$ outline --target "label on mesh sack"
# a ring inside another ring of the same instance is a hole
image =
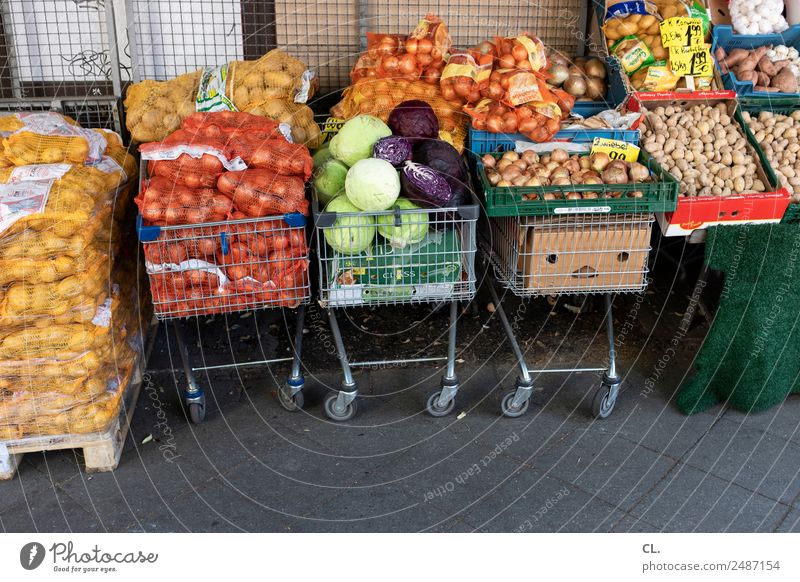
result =
[[[195,159],[199,159],[204,155],[210,155],[216,157],[228,171],[237,171],[247,169],[246,163],[238,156],[230,160],[221,152],[213,148],[207,146],[186,144],[168,145],[164,145],[159,142],[154,142],[140,146],[141,160],[174,160],[178,158],[184,153]]]
[[[0,185],[0,234],[6,230],[17,221],[27,216],[43,212],[46,206],[53,181],[32,181]]]
[[[201,112],[234,111],[239,111],[230,99],[226,96],[225,91],[228,74],[228,64],[217,67],[204,69],[202,73],[196,98],[196,111]]]
[[[71,164],[37,164],[33,165],[19,166],[13,169],[8,179],[8,183],[14,183],[30,181],[45,181],[59,179],[63,177],[71,168]]]
[[[14,133],[29,131],[40,135],[62,137],[80,137],[87,141],[89,148],[89,152],[86,162],[91,165],[101,159],[107,147],[107,140],[101,133],[70,124],[59,114],[51,112],[32,112],[30,113],[19,113],[18,115],[24,126]]]
[[[107,328],[111,325],[112,317],[112,299],[108,298],[98,307],[91,323],[97,326]]]
[[[221,289],[227,284],[229,280],[225,272],[216,265],[199,259],[189,259],[178,263],[163,263],[159,264],[148,261],[145,262],[146,271],[148,275],[155,274],[180,273],[182,272],[193,271],[207,272],[217,276],[219,280],[219,289]]]
[[[123,182],[128,180],[128,177],[122,166],[115,160],[109,156],[105,155],[96,165],[95,163],[93,167],[105,173],[120,173],[123,177]]]
[[[303,104],[307,102],[311,95],[316,79],[316,72],[309,70],[305,70],[302,75],[300,81],[300,86],[294,97],[294,102]]]
[[[290,143],[294,143],[291,133],[292,130],[290,125],[285,123],[280,123],[278,127],[279,130],[285,139]]]

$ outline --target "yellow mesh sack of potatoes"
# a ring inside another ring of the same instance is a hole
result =
[[[126,110],[126,125],[134,141],[142,143],[146,142],[159,141],[180,127],[182,120],[196,111],[195,100],[202,71],[194,71],[180,76],[168,81],[155,81],[147,80],[133,84],[128,89],[124,103]]]
[[[268,117],[281,123],[285,123],[291,127],[292,142],[303,144],[311,149],[315,149],[321,146],[323,138],[319,126],[315,121],[313,111],[306,105],[292,102],[282,99],[268,99],[245,111],[257,115]]]
[[[278,49],[274,49],[255,61],[235,61],[230,64],[226,90],[238,110],[247,111],[272,99],[280,99],[288,101],[304,103],[314,92],[313,82],[307,73],[305,63]]]

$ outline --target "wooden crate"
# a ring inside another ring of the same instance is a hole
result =
[[[135,363],[123,396],[119,414],[105,431],[85,434],[49,436],[35,436],[0,442],[0,480],[13,479],[20,462],[25,453],[65,449],[82,449],[87,473],[112,471],[118,466],[122,450],[141,389],[143,365],[141,359]]]

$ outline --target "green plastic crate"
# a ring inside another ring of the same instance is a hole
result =
[[[775,114],[788,116],[800,109],[800,100],[791,98],[757,98],[740,98],[740,104],[741,110],[752,114],[756,114],[762,111],[769,111]],[[800,222],[800,203],[790,203],[784,216],[780,223],[795,223]],[[766,162],[770,172],[774,173],[766,158],[759,144],[757,150],[762,157],[762,164]],[[745,125],[744,121],[742,118],[742,124]],[[748,125],[747,130],[751,131]]]
[[[546,216],[564,214],[599,213],[635,213],[670,212],[676,209],[679,189],[679,182],[661,167],[651,155],[641,149],[638,162],[649,168],[656,181],[644,183],[608,185],[604,184],[524,187],[497,187],[490,184],[483,164],[479,157],[477,161],[477,170],[485,198],[487,216],[492,217],[523,216]],[[544,200],[544,194],[549,193],[559,194],[563,197],[568,192],[597,192],[600,198],[571,200],[565,198],[554,200]],[[621,192],[622,196],[618,198],[603,197],[604,193]],[[644,197],[638,198],[627,197],[627,193],[641,191]],[[537,199],[523,199],[527,195],[535,195]],[[497,158],[502,157],[501,153],[491,155]]]

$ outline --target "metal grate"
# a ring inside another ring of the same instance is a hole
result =
[[[202,67],[217,66],[234,59],[253,59],[276,47],[283,48],[318,72],[322,95],[349,85],[349,72],[363,46],[366,32],[409,33],[427,12],[435,12],[445,21],[456,46],[470,46],[497,35],[509,36],[528,31],[541,37],[548,46],[574,55],[582,49],[587,15],[587,0],[577,0],[501,3],[469,0],[390,2],[371,0],[340,0],[328,1],[302,0],[128,0],[128,25],[134,32],[132,43],[132,63],[135,81],[146,79],[164,80]]]
[[[521,297],[575,293],[637,292],[646,288],[652,224],[655,217],[651,214],[620,214],[611,216],[578,215],[554,217],[510,217],[489,219],[491,240],[482,242],[493,265],[497,279],[515,294]]]
[[[320,298],[322,303],[332,307],[421,303],[471,299],[475,293],[476,276],[474,267],[478,204],[456,208],[400,210],[379,212],[339,213],[314,211],[319,264]],[[356,251],[361,241],[370,238],[375,233],[367,249]],[[338,251],[329,246],[328,241],[337,246]]]
[[[120,74],[114,27],[113,0],[0,0],[0,98],[21,100],[43,97],[71,97],[120,95]]]
[[[122,127],[119,108],[119,103],[117,97],[109,97],[105,98],[69,99],[50,99],[46,98],[17,100],[13,99],[0,100],[0,114],[27,111],[55,111],[75,119],[82,127],[91,128],[100,128],[109,129],[121,133]]]

